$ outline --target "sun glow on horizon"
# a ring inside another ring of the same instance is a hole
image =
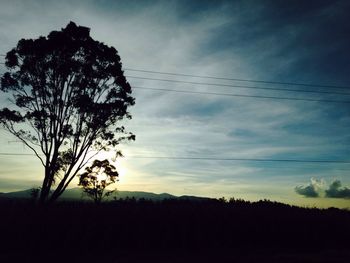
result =
[[[129,170],[126,166],[124,157],[116,157],[116,152],[114,151],[102,151],[97,154],[96,153],[97,152],[92,152],[90,156],[91,160],[91,161],[96,160],[103,160],[107,159],[112,165],[116,167],[116,171],[117,171],[119,175],[118,180],[118,184],[127,182],[127,174],[129,174]],[[97,155],[92,158],[91,158],[94,154],[96,154]],[[124,150],[123,153],[124,155]]]

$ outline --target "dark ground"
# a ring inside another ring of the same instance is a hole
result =
[[[267,201],[251,203],[240,200],[228,203],[217,201],[204,201],[200,202],[172,200],[154,203],[142,200],[138,202],[134,200],[122,201],[97,206],[87,203],[70,202],[60,203],[47,207],[35,205],[27,201],[11,200],[1,200],[0,205],[1,216],[0,221],[1,244],[0,249],[0,262],[164,262],[340,262],[350,262],[350,212],[333,208],[325,210],[300,208]]]

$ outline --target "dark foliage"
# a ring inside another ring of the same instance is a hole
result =
[[[92,262],[96,260],[106,260],[112,262],[175,262],[303,262],[309,258],[308,262],[346,262],[350,249],[348,238],[350,234],[350,212],[333,208],[324,210],[299,208],[267,201],[261,201],[253,203],[237,200],[226,202],[211,200],[194,202],[186,200],[166,200],[162,202],[154,202],[132,199],[103,203],[99,206],[86,203],[58,203],[54,206],[48,207],[30,205],[30,202],[9,201],[1,203],[1,219],[0,230],[3,244],[0,248],[0,255],[12,255],[19,251],[28,257],[36,257],[36,251],[59,256],[59,251],[64,250],[73,255],[79,255],[76,259],[80,262]],[[69,217],[70,221],[64,221],[61,217]]]
[[[120,59],[117,50],[91,38],[89,28],[78,26],[71,21],[67,26],[60,31],[53,31],[46,37],[40,37],[36,39],[22,39],[18,42],[17,46],[7,53],[5,64],[8,70],[1,78],[1,91],[9,94],[14,102],[15,109],[0,108],[0,124],[33,151],[39,159],[45,170],[40,196],[41,202],[54,201],[60,196],[72,180],[87,162],[88,152],[93,149],[97,152],[104,150],[114,149],[122,141],[135,139],[134,135],[127,132],[123,126],[117,126],[122,119],[131,117],[128,111],[128,107],[134,105],[134,99],[131,95],[131,87],[124,76]]]
[[[106,159],[102,161],[98,160],[94,160],[93,164],[90,166],[85,168],[85,172],[79,175],[79,186],[83,187],[83,192],[97,204],[101,203],[102,199],[112,194],[115,190],[106,190],[106,188],[117,181],[119,175],[117,171],[115,166],[111,165],[109,161]],[[103,177],[102,179],[99,179],[99,175]]]

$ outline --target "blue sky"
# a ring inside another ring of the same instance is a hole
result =
[[[350,5],[348,1],[189,1],[63,1],[0,1],[0,54],[6,53],[22,38],[35,38],[66,26],[70,20],[91,28],[91,35],[96,39],[114,47],[118,50],[125,68],[236,78],[289,82],[313,83],[327,85],[350,86],[350,52],[350,25],[348,16]],[[134,119],[125,123],[129,130],[136,134],[136,142],[121,146],[126,157],[118,163],[122,172],[118,188],[122,190],[137,190],[174,193],[178,195],[189,194],[218,197],[223,196],[255,200],[265,198],[301,205],[350,207],[350,199],[325,197],[325,191],[336,180],[340,180],[344,190],[350,187],[349,164],[292,163],[271,163],[227,161],[136,159],[131,156],[204,157],[327,160],[350,160],[350,104],[245,98],[152,91],[134,88],[136,104],[131,110]],[[131,76],[200,82],[311,90],[350,92],[344,89],[310,87],[263,84],[151,74],[124,70],[132,86],[250,95],[339,100],[350,100],[350,95],[336,95],[259,90],[165,82],[137,79]],[[43,171],[35,157],[0,156],[0,191],[20,190],[39,184]],[[23,145],[14,142],[11,136],[1,131],[1,152],[30,153]],[[311,188],[319,193],[318,197],[306,197],[303,191],[296,191],[296,186]],[[2,93],[1,106],[10,105]]]

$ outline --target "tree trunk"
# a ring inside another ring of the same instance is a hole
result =
[[[48,196],[50,192],[50,186],[49,188],[48,183],[50,176],[50,170],[48,166],[46,166],[45,169],[45,176],[42,185],[40,193],[40,197],[39,202],[42,204],[46,203]]]

